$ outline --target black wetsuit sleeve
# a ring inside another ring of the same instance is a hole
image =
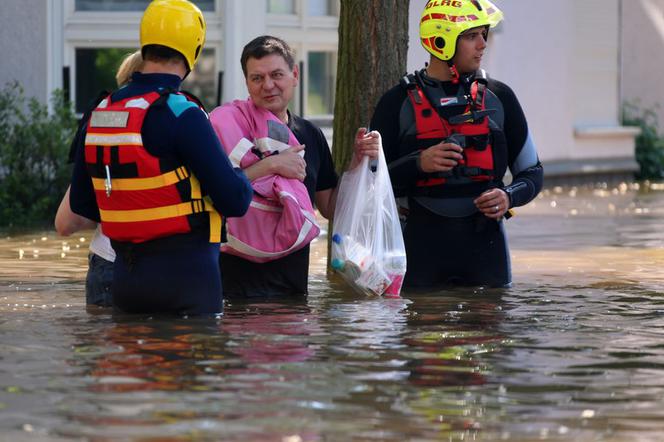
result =
[[[87,123],[91,114],[92,110],[86,112],[79,121],[77,129],[75,134],[70,145],[70,149],[68,157],[68,163],[74,163],[76,156],[77,151],[84,149],[85,135]]]
[[[381,134],[383,149],[388,166],[393,187],[398,191],[398,189],[406,189],[419,178],[421,172],[419,168],[419,152],[417,151],[404,155],[399,154],[403,135],[400,131],[401,126],[400,122],[401,110],[407,97],[407,93],[404,87],[397,85],[382,96],[377,105],[371,120],[371,129],[377,131]]]
[[[92,113],[103,99],[107,97],[111,92],[105,91],[100,91],[96,98],[92,101],[79,121],[77,130],[70,146],[68,160],[71,164],[75,161],[76,151],[84,149],[85,133],[86,127]]]
[[[70,192],[70,206],[73,212],[92,220],[99,222],[100,218],[99,212],[93,187],[85,165],[84,152],[85,140],[87,131],[87,127],[91,114],[101,101],[109,95],[109,91],[101,91],[95,99],[91,102],[89,107],[80,120],[74,137],[70,146],[69,161],[74,163],[72,178],[72,184]]]
[[[190,108],[181,114],[176,120],[174,146],[176,154],[187,164],[213,202],[216,209],[224,216],[241,216],[246,213],[253,194],[253,190],[249,181],[241,169],[233,168],[204,112],[198,108]]]
[[[538,157],[534,143],[530,134],[525,116],[521,106],[514,92],[504,83],[494,80],[490,80],[489,87],[503,103],[505,119],[504,124],[504,131],[508,148],[508,166],[513,177],[511,184],[505,187],[509,191],[511,207],[518,207],[526,204],[536,197],[541,190],[543,182],[543,169]]]
[[[80,148],[77,148],[74,153],[74,164],[70,192],[70,205],[73,212],[84,217],[100,223],[100,215],[92,182],[85,163],[85,151],[83,145],[86,135],[86,130],[87,120],[81,122],[81,129],[75,137],[79,138]]]

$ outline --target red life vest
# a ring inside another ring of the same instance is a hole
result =
[[[199,182],[185,166],[170,159],[161,158],[151,155],[143,145],[141,131],[145,117],[151,105],[161,97],[167,98],[168,94],[152,92],[141,96],[136,96],[115,102],[110,102],[110,96],[101,102],[93,112],[88,123],[85,144],[85,161],[92,180],[100,215],[103,233],[114,240],[126,242],[139,243],[163,237],[190,232],[196,217],[209,216],[210,242],[220,242],[221,218],[214,208],[209,197],[202,195]]]
[[[463,147],[463,158],[456,167],[449,172],[433,174],[429,177],[419,180],[415,185],[421,187],[445,186],[494,181],[496,177],[494,158],[494,149],[492,145],[491,129],[489,125],[489,118],[485,115],[489,112],[485,107],[485,94],[486,84],[475,80],[471,85],[470,99],[464,111],[459,115],[447,119],[440,117],[437,111],[426,96],[421,86],[417,81],[413,81],[408,89],[408,95],[414,111],[416,127],[416,137],[418,141],[424,141],[428,145],[433,145],[447,139],[452,142],[459,144]],[[456,96],[442,99],[443,100],[455,100]],[[449,121],[460,121],[453,124]],[[453,142],[450,137],[454,138]]]

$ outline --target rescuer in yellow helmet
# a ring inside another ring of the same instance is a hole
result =
[[[431,55],[440,60],[447,62],[450,67],[453,79],[459,75],[455,65],[455,56],[459,38],[467,39],[476,34],[467,32],[472,29],[481,33],[486,42],[489,28],[495,27],[503,18],[503,14],[497,7],[487,0],[459,1],[434,0],[428,2],[422,14],[420,22],[420,37],[422,45]]]
[[[192,70],[201,53],[205,41],[206,31],[206,25],[204,17],[199,8],[188,0],[153,0],[146,9],[143,15],[140,27],[140,41],[143,57],[155,51],[155,47],[168,48],[177,52],[184,58],[188,71]],[[159,57],[160,51],[154,56]]]
[[[449,285],[503,287],[511,285],[511,272],[508,248],[502,221],[511,215],[510,209],[530,202],[541,191],[543,171],[520,104],[512,90],[502,82],[489,78],[480,67],[487,44],[489,30],[504,18],[500,9],[488,0],[429,0],[425,6],[420,23],[421,44],[430,54],[430,61],[425,68],[407,76],[380,99],[370,125],[380,132],[393,186],[403,217],[408,266],[403,287],[430,288]],[[503,183],[508,168],[513,178],[509,186]]]
[[[77,151],[70,194],[72,212],[101,223],[103,233],[110,238],[116,257],[113,268],[112,301],[116,309],[129,313],[218,314],[222,308],[222,287],[218,264],[222,216],[241,216],[247,211],[253,191],[243,171],[232,167],[198,99],[179,91],[181,82],[194,67],[205,42],[205,20],[200,10],[188,0],[154,0],[148,6],[141,21],[140,38],[143,65],[126,86],[115,91],[100,102],[92,112],[81,135],[82,147]]]

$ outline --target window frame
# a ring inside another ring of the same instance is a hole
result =
[[[334,46],[322,44],[312,44],[302,48],[302,52],[301,52],[303,64],[302,64],[304,72],[300,72],[301,80],[303,84],[300,92],[304,94],[303,104],[304,102],[304,110],[301,111],[303,116],[307,118],[324,119],[332,119],[334,115],[334,101],[332,104],[332,113],[316,114],[310,112],[309,97],[309,53],[316,52],[333,53],[338,64],[338,48]],[[336,81],[337,77],[336,66],[335,67],[335,74],[333,78],[334,86],[334,95],[331,99],[336,100]]]
[[[76,103],[76,96],[78,68],[76,64],[76,49],[111,48],[122,47],[139,49],[139,26],[143,11],[119,11],[115,12],[107,11],[75,11],[75,0],[63,0],[63,66],[69,67],[70,73],[70,98],[72,103]],[[215,11],[203,11],[208,29],[206,37],[205,49],[214,49],[215,72],[223,70],[223,20],[222,13],[225,0],[215,0]],[[80,117],[81,113],[75,114]],[[217,80],[215,84],[218,89]]]
[[[338,54],[338,32],[340,0],[335,0],[335,6],[336,16],[307,16],[305,3],[309,0],[295,0],[295,6],[296,14],[275,14],[266,12],[266,34],[275,35],[285,39],[295,52],[297,65],[302,67],[300,74],[300,84],[294,95],[291,108],[296,110],[302,117],[312,117],[326,119],[330,119],[334,116],[330,114],[318,115],[310,114],[308,110],[308,62],[309,52],[333,52]],[[312,41],[311,35],[313,30],[316,38]],[[304,104],[301,109],[299,103]]]
[[[286,13],[272,12],[267,8],[266,13],[269,17],[274,18],[278,18],[287,20],[291,19],[295,20],[300,14],[300,7],[301,5],[299,0],[293,0],[293,7],[294,13]],[[269,6],[269,0],[266,1],[266,7],[270,7]]]
[[[67,2],[71,3],[70,12],[78,14],[93,13],[93,14],[100,13],[125,14],[132,14],[137,13],[142,14],[143,10],[131,11],[108,11],[104,10],[92,11],[76,11],[76,0],[64,0]],[[214,10],[210,11],[204,10],[201,11],[205,14],[216,14],[219,10],[220,0],[213,0],[213,4]]]
[[[334,0],[334,5],[333,9],[334,15],[320,16],[308,16],[308,0],[294,0],[294,6],[295,12],[292,14],[283,14],[273,13],[266,11],[268,19],[268,24],[273,26],[280,27],[307,29],[315,28],[322,29],[332,29],[337,30],[339,22],[340,0]]]
[[[340,14],[340,0],[324,0],[331,3],[331,13],[326,15],[310,15],[309,12],[309,0],[302,0],[303,2],[304,15],[305,15],[310,19],[323,18],[321,19],[330,18],[338,18]]]
[[[303,87],[304,95],[304,107],[306,111],[305,113],[307,118],[332,118],[334,115],[334,102],[336,99],[336,84],[337,78],[336,65],[335,68],[335,72],[333,78],[334,85],[333,86],[334,94],[332,97],[332,113],[316,114],[310,112],[309,93],[310,78],[309,75],[309,54],[314,53],[321,53],[334,54],[337,64],[339,63],[339,54],[337,48],[332,49],[328,46],[310,46],[305,51],[306,59],[304,62],[303,67],[306,72],[306,80]]]

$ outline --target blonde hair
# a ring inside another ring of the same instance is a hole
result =
[[[140,69],[143,65],[143,61],[140,50],[139,50],[127,55],[123,60],[115,76],[116,80],[118,86],[122,86],[128,83],[131,79],[132,74]]]

